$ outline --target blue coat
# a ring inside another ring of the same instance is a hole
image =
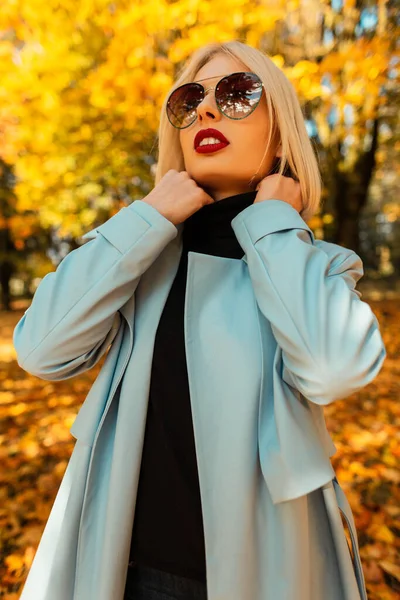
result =
[[[266,200],[246,207],[230,222],[245,255],[238,259],[189,252],[184,316],[187,365],[204,524],[208,600],[367,600],[353,517],[347,500],[335,477],[330,458],[337,451],[325,426],[323,406],[354,393],[372,381],[380,371],[386,354],[376,317],[355,288],[363,272],[361,260],[353,251],[317,239],[296,210],[282,200]],[[13,338],[19,365],[28,372],[48,381],[68,379],[91,368],[108,351],[105,361],[70,430],[77,440],[26,581],[21,600],[123,600],[146,418],[153,346],[158,322],[179,265],[184,223],[176,226],[145,201],[137,200],[84,236],[86,243],[66,256],[55,271],[44,276],[27,311],[16,325]],[[351,535],[353,560],[345,536],[341,515],[347,520]]]

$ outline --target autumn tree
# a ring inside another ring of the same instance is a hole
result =
[[[359,220],[368,200],[370,185],[376,169],[385,163],[386,150],[379,153],[382,146],[382,130],[389,130],[394,138],[393,111],[398,110],[399,90],[399,78],[398,63],[400,58],[398,46],[399,33],[397,1],[364,2],[359,0],[307,0],[291,11],[286,19],[279,22],[276,34],[270,40],[274,52],[283,56],[287,74],[294,84],[304,107],[304,112],[320,161],[326,188],[324,207],[335,214],[334,240],[359,252]]]
[[[323,196],[335,206],[337,239],[340,243],[357,248],[357,218],[366,200],[379,145],[379,124],[386,101],[386,87],[395,70],[396,38],[390,2],[367,5],[338,0],[334,5],[326,0],[293,0],[289,2],[266,0],[123,0],[50,0],[44,4],[39,0],[4,0],[0,20],[0,74],[3,86],[0,90],[0,128],[4,130],[1,154],[14,167],[16,176],[16,211],[21,214],[32,211],[44,229],[53,228],[58,235],[73,240],[85,231],[108,218],[133,199],[142,197],[153,187],[153,167],[156,160],[157,132],[161,105],[181,65],[196,48],[207,42],[238,39],[266,51],[294,84],[305,112],[311,135],[319,152],[327,186]],[[367,9],[376,13],[377,20],[371,30],[364,13]]]

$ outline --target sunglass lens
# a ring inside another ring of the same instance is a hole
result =
[[[228,117],[236,119],[241,119],[254,110],[260,99],[262,94],[262,82],[256,74],[242,73],[230,75],[220,81],[216,90],[216,99],[222,112]]]
[[[178,88],[171,94],[167,103],[167,115],[172,125],[179,128],[184,127],[190,123],[196,117],[196,109],[202,100],[203,96],[203,89],[200,85],[189,83]]]

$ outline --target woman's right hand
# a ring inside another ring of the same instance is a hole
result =
[[[186,171],[179,172],[171,168],[162,178],[149,194],[141,200],[151,205],[175,225],[180,224],[206,204],[210,204],[214,202],[213,198],[210,196],[190,177]]]

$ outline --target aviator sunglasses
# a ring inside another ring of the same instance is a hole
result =
[[[184,84],[174,90],[167,99],[166,110],[169,121],[175,128],[183,129],[191,125],[197,118],[197,108],[203,100],[208,89],[214,89],[216,103],[219,110],[223,115],[231,119],[238,120],[245,118],[253,112],[259,103],[263,90],[263,84],[259,77],[253,72],[235,72],[220,79],[214,88],[205,88],[201,83],[193,82]]]

